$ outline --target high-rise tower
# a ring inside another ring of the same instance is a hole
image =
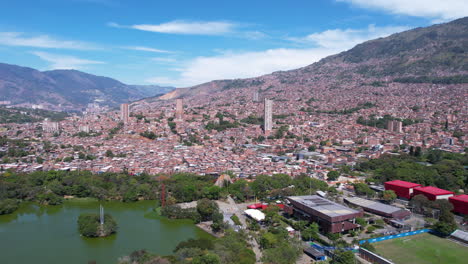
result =
[[[388,120],[387,123],[387,130],[392,131],[394,130],[394,125],[393,120]]]
[[[391,120],[387,121],[387,130],[388,130],[392,132],[402,133],[402,122],[397,120]]]
[[[259,102],[259,92],[257,91],[255,91],[253,95],[253,102]]]
[[[400,133],[404,132],[402,130],[402,122],[400,121],[394,121],[394,132]]]
[[[183,116],[183,99],[176,99],[176,119],[178,120],[182,120]]]
[[[265,98],[264,101],[264,133],[267,135],[269,135],[272,129],[272,112],[273,100],[272,100]]]
[[[121,104],[120,110],[121,110],[120,116],[121,114],[121,119],[126,125],[129,121],[129,105],[127,104]]]

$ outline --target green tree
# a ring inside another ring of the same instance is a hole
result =
[[[78,155],[79,159],[85,159],[86,157],[86,156],[83,152],[79,152]]]
[[[317,239],[318,237],[319,227],[317,223],[313,222],[310,226],[301,232],[301,236],[303,240],[308,240]]]
[[[203,196],[211,200],[215,200],[219,199],[220,195],[222,189],[219,187],[215,185],[207,187],[206,186],[203,190]]]
[[[39,156],[36,157],[36,161],[38,164],[42,164],[44,161],[44,159]]]
[[[360,246],[372,252],[376,252],[376,250],[374,246],[370,243],[367,241]]]
[[[207,253],[207,254],[200,256],[195,257],[192,262],[194,264],[219,264],[221,263],[220,258],[216,255],[211,253]]]
[[[367,229],[367,233],[373,233],[377,228],[374,226],[369,226]]]
[[[452,223],[442,222],[444,221],[438,221],[433,227],[434,230],[438,232],[442,235],[444,236],[448,236],[452,233],[457,229],[457,225]]]
[[[208,199],[204,198],[205,199],[202,199],[197,202],[197,206],[196,208],[198,212],[201,216],[202,217],[202,221],[207,221],[212,220],[212,217],[214,213],[219,211],[219,209],[217,203]]]
[[[47,205],[59,205],[63,203],[63,198],[52,192],[48,192],[50,193],[45,193],[37,195],[36,199],[39,203]]]
[[[375,193],[367,184],[363,183],[357,183],[353,184],[355,192],[358,195],[365,195],[368,197],[372,197]]]
[[[426,208],[430,206],[430,202],[427,197],[421,194],[420,194],[413,197],[410,202],[410,206],[412,206],[416,212],[421,212]]]
[[[202,250],[212,250],[214,247],[214,241],[210,239],[204,238],[200,238],[202,239],[190,239],[186,241],[183,241],[178,244],[174,250],[174,252],[175,252],[183,248],[198,248]]]
[[[337,180],[340,175],[341,174],[337,171],[330,171],[327,175],[327,180],[332,181],[333,181]]]
[[[11,199],[2,199],[4,200],[0,200],[0,215],[7,214],[9,214],[17,210],[19,205],[19,203],[17,200]]]
[[[269,223],[269,224],[273,225],[277,224],[281,222],[280,217],[278,213],[280,209],[279,208],[279,207],[274,205],[270,205],[263,211],[265,214],[265,222]]]
[[[275,246],[277,247],[267,249],[263,251],[262,259],[263,263],[286,264],[294,264],[298,258],[302,253],[302,246],[299,241],[295,240],[287,240],[285,239]]]
[[[285,174],[273,174],[271,178],[271,187],[277,189],[285,188],[291,185],[292,181],[291,177],[289,175]]]
[[[365,228],[367,225],[367,221],[363,218],[358,218],[360,217],[356,218],[356,223],[360,225],[362,227],[360,228]]]
[[[274,247],[278,243],[278,239],[277,236],[269,232],[263,233],[260,239],[260,246],[264,249],[266,249]]]
[[[391,203],[392,202],[395,200],[396,200],[397,196],[395,192],[392,190],[386,190],[381,193],[381,198],[387,202]]]
[[[74,157],[70,156],[69,157],[65,157],[63,160],[63,162],[70,162],[74,160]]]
[[[333,264],[355,264],[355,257],[353,253],[354,252],[349,251],[339,250],[335,250],[333,257],[330,263]]]
[[[78,219],[78,228],[81,235],[88,237],[98,237],[107,236],[116,232],[117,230],[117,224],[110,214],[104,214],[104,225],[100,225],[100,216],[97,214],[81,214]]]
[[[422,153],[422,149],[419,145],[417,148],[416,146],[416,149],[414,153],[414,156],[417,157],[421,157]]]
[[[226,264],[235,264],[239,263],[248,264],[253,264],[256,262],[255,253],[251,249],[246,240],[246,235],[243,231],[237,232],[231,230],[227,230],[225,236],[217,240],[213,253],[220,257],[221,263]]]
[[[138,194],[135,188],[131,188],[125,192],[123,196],[123,201],[126,202],[134,202],[138,200]]]
[[[262,198],[266,197],[268,193],[272,188],[272,177],[271,177],[267,175],[258,175],[255,180],[250,186],[258,198]]]

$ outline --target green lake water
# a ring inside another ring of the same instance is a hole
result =
[[[39,206],[33,203],[25,203],[13,214],[0,216],[0,264],[27,264],[31,263],[58,264],[86,264],[93,259],[98,264],[117,263],[118,258],[129,254],[135,250],[145,249],[150,252],[162,255],[169,255],[179,242],[192,238],[210,237],[210,235],[200,229],[189,221],[177,220],[172,220],[156,217],[152,212],[155,202],[151,201],[142,201],[134,203],[81,201],[68,201],[60,206]],[[104,238],[86,238],[79,235],[77,228],[77,219],[80,214],[90,212],[99,213],[99,204],[103,205],[106,213],[111,214],[117,222],[119,228],[117,234]]]

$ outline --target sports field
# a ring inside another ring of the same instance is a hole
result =
[[[378,254],[392,261],[397,264],[425,264],[432,263],[443,264],[447,263],[454,264],[459,264],[468,263],[468,247],[459,244],[449,240],[437,237],[437,236],[425,233],[396,239],[393,239],[371,244],[375,247]]]

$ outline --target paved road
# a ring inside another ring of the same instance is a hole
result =
[[[229,196],[228,195],[227,202],[227,203],[218,201],[218,204],[221,210],[226,214],[236,214],[238,217],[244,228],[248,227],[247,226],[247,221],[246,216],[243,211],[247,209],[247,204],[236,204],[234,200]],[[257,242],[254,238],[250,238],[249,244],[250,243],[255,254],[257,263],[261,263],[262,252],[261,251],[259,246]]]

